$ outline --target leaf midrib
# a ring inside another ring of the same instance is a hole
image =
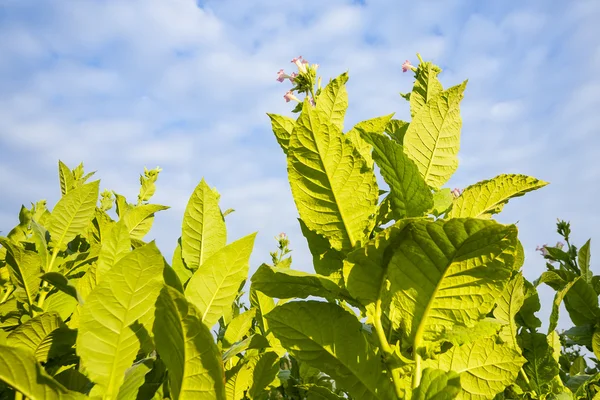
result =
[[[329,172],[322,154],[322,150],[317,139],[316,139],[313,121],[313,113],[309,110],[308,117],[310,125],[310,131],[313,140],[317,148],[320,162],[327,178],[330,191],[335,203],[347,236],[350,242],[352,248],[356,242],[347,224],[345,216],[340,203],[333,189],[333,181],[329,174]],[[340,145],[342,148],[341,157],[343,157],[344,138],[338,135],[334,136],[330,134],[329,137],[329,143],[331,143],[332,139],[336,139],[340,140]]]

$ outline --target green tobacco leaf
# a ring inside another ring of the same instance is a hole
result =
[[[42,271],[41,260],[36,252],[26,250],[19,245],[14,243],[9,238],[0,237],[0,243],[7,251],[6,258],[6,262],[8,266],[12,282],[23,290],[28,304],[32,306],[39,291],[41,280],[40,276]]]
[[[66,388],[70,390],[82,393],[87,393],[93,384],[88,378],[75,367],[71,367],[62,371],[54,376],[54,379],[61,384]]]
[[[549,318],[549,322],[548,333],[553,332],[556,328],[558,324],[560,306],[564,298],[567,293],[575,283],[578,280],[574,280],[563,284],[565,285],[557,290],[553,301],[551,313]]]
[[[466,188],[459,197],[454,200],[452,207],[447,216],[451,218],[469,217],[482,218],[489,218],[494,214],[499,213],[507,202],[512,198],[522,196],[526,193],[540,188],[546,186],[548,183],[529,176],[514,174],[502,174],[490,180],[483,181]]]
[[[411,220],[408,219],[399,221],[374,237],[362,247],[350,253],[344,263],[343,275],[345,279],[346,287],[352,297],[358,300],[362,305],[367,306],[374,305],[375,302],[382,297],[382,291],[386,286],[382,284],[386,278],[388,263],[385,254],[386,250],[392,245]]]
[[[510,277],[516,249],[517,231],[515,225],[502,225],[495,222],[476,219],[452,219],[447,221],[439,220],[435,222],[419,221],[411,222],[398,237],[386,256],[389,261],[388,274],[393,308],[403,311],[392,320],[395,329],[400,328],[417,349],[430,340],[435,340],[440,333],[457,325],[469,326],[486,316],[492,309],[505,284]]]
[[[462,124],[460,116],[459,104],[463,97],[463,93],[466,87],[466,81],[459,85],[455,86],[434,96],[420,110],[415,116],[409,126],[403,141],[405,153],[417,164],[420,173],[426,183],[436,188],[440,187],[447,182],[457,168],[458,164],[457,156],[460,145],[460,132]]]
[[[274,267],[264,264],[262,264],[251,278],[253,288],[262,292],[271,297],[283,299],[298,298],[306,298],[309,296],[314,296],[323,297],[329,299],[334,299],[338,297],[340,292],[340,287],[334,282],[326,277],[287,268]]]
[[[124,378],[124,374],[134,361],[141,345],[151,330],[153,318],[153,306],[163,285],[164,259],[153,242],[131,252],[120,260],[111,270],[107,272],[104,278],[87,297],[81,312],[77,342],[77,351],[90,379],[97,384],[94,388],[95,394],[110,398],[116,397]]]
[[[44,269],[48,266],[49,260],[48,248],[47,241],[47,236],[48,232],[44,227],[32,219],[30,222],[31,229],[33,233],[32,237],[36,245],[36,250],[39,255],[42,267]]]
[[[223,353],[222,358],[223,363],[227,363],[230,360],[235,356],[246,351],[246,350],[251,349],[261,350],[272,347],[267,339],[263,336],[259,334],[255,334],[235,343],[228,349]]]
[[[17,347],[24,348],[31,351],[35,356],[38,362],[46,362],[50,358],[60,356],[67,352],[75,343],[77,332],[66,327],[57,312],[48,312],[32,318],[9,333],[7,340],[7,345]]]
[[[307,400],[344,400],[345,398],[335,394],[327,388],[320,386],[312,385],[308,387],[307,396]]]
[[[403,143],[404,137],[408,128],[409,123],[404,121],[392,119],[386,127],[385,132],[393,139],[397,142],[402,145]]]
[[[356,243],[365,239],[372,229],[378,198],[378,188],[373,170],[369,169],[366,161],[349,141],[344,136],[339,128],[329,122],[327,115],[318,109],[314,109],[306,103],[291,137],[288,152],[288,173],[293,196],[301,218],[310,230],[327,238],[334,249],[344,251],[351,249]]]
[[[339,251],[332,248],[331,247],[328,240],[323,236],[311,231],[301,219],[298,219],[303,236],[306,238],[309,249],[313,257],[313,264],[315,271],[319,274],[327,276],[333,275],[339,273],[343,266],[344,254]]]
[[[86,229],[95,214],[96,204],[99,193],[99,185],[100,181],[95,181],[88,184],[83,185],[69,192],[60,199],[52,211],[51,216],[48,222],[48,229],[54,246],[59,248],[67,244]]]
[[[421,217],[427,211],[433,207],[433,199],[431,191],[425,181],[420,177],[418,169],[414,162],[404,154],[402,146],[390,139],[382,135],[363,135],[363,138],[373,146],[373,158],[377,164],[385,181],[390,187],[391,195],[389,196],[393,215],[396,220],[413,217]]]
[[[111,229],[102,237],[101,248],[96,269],[96,274],[97,282],[100,282],[101,278],[121,259],[131,251],[131,240],[128,226],[126,224],[124,218],[117,223],[112,225]]]
[[[326,118],[326,121],[338,127],[340,131],[343,131],[343,124],[344,118],[348,104],[348,97],[345,85],[348,79],[348,73],[344,73],[331,81],[322,91],[318,98],[317,102],[316,109],[322,111]]]
[[[43,305],[44,311],[49,312],[57,312],[63,321],[67,320],[73,313],[77,307],[78,303],[77,299],[69,295],[62,291],[58,291],[50,294],[47,298]]]
[[[143,204],[129,209],[122,218],[127,226],[131,240],[137,239],[141,241],[150,230],[154,220],[154,214],[159,211],[169,209],[169,207],[160,205],[150,204]]]
[[[518,343],[516,342],[517,328],[515,317],[521,308],[525,300],[524,287],[524,278],[520,272],[515,277],[510,280],[499,297],[496,302],[496,307],[493,313],[494,317],[506,325],[506,329],[503,329],[500,336],[503,341],[512,345],[514,349],[519,349]]]
[[[559,373],[559,366],[553,355],[553,349],[549,346],[546,335],[539,333],[530,333],[524,330],[520,335],[521,344],[523,351],[523,355],[527,361],[523,368],[529,380],[532,389],[541,395],[548,393],[551,382]]]
[[[371,155],[372,145],[363,139],[362,135],[366,134],[369,135],[382,135],[386,127],[389,123],[393,115],[392,113],[391,115],[375,118],[360,122],[353,127],[346,135],[346,136],[354,145],[367,162],[368,167],[372,169],[373,167],[373,159]]]
[[[50,272],[40,276],[43,280],[51,284],[59,290],[67,294],[72,297],[79,302],[83,304],[83,298],[79,294],[77,290],[76,286],[69,282],[69,279],[60,273],[56,272]]]
[[[460,382],[462,389],[457,398],[462,399],[490,399],[514,382],[525,360],[518,352],[510,346],[496,343],[495,338],[487,338],[452,348],[434,360],[425,360],[424,367],[436,368],[446,371],[454,371],[460,375]]]
[[[591,283],[593,274],[590,269],[590,260],[591,256],[590,251],[590,246],[591,238],[579,249],[578,256],[578,264],[581,271],[581,275],[587,283]]]
[[[415,71],[416,79],[410,97],[410,103],[411,117],[413,117],[421,111],[427,102],[431,100],[436,96],[443,91],[443,87],[437,76],[442,71],[439,67],[429,62],[422,62],[418,65],[416,73]]]
[[[224,340],[224,345],[228,347],[241,340],[244,336],[248,334],[252,326],[254,317],[256,316],[256,308],[251,308],[251,309],[237,316],[228,324],[223,338]]]
[[[453,196],[451,190],[446,188],[440,190],[433,193],[433,207],[431,211],[433,215],[437,217],[445,213],[452,204],[453,200]]]
[[[148,358],[147,359],[143,359],[137,362],[126,371],[123,383],[119,389],[117,400],[131,400],[137,398],[139,389],[144,383],[146,374],[150,372],[154,364],[152,359]]]
[[[61,161],[59,159],[59,177],[61,193],[64,197],[71,189],[75,187],[75,181],[72,173],[69,167]]]
[[[356,317],[335,304],[312,301],[305,302],[291,302],[278,306],[266,316],[273,333],[299,362],[304,362],[328,374],[345,390],[354,398],[364,400],[377,399],[386,400],[395,398],[394,390],[389,377],[385,375],[385,369],[380,356],[375,352],[362,332],[362,326]]]
[[[169,372],[169,381],[172,398],[179,399],[204,399],[208,400],[225,399],[224,373],[220,355],[209,328],[202,322],[202,313],[181,294],[172,288],[165,286],[162,290],[156,304],[156,317],[154,327],[157,349]]]
[[[274,133],[278,143],[284,152],[287,155],[290,137],[294,128],[296,121],[290,117],[274,114],[267,113],[271,121],[272,129]]]
[[[64,399],[71,400],[88,398],[82,394],[73,392],[68,390],[46,373],[44,369],[38,364],[33,354],[27,350],[0,345],[0,380],[6,383],[30,399],[43,399],[45,400]]]
[[[244,400],[248,398],[245,395],[252,382],[252,372],[254,364],[246,362],[243,365],[241,361],[235,368],[237,371],[227,379],[225,387],[226,395],[227,400]]]
[[[587,283],[583,276],[576,279],[573,285],[566,293],[564,300],[565,307],[567,310],[572,321],[576,326],[596,323],[600,317],[600,310],[598,302],[598,296],[591,285],[592,284]]]
[[[267,314],[276,306],[274,300],[263,293],[256,290],[251,286],[249,295],[250,301],[252,308],[256,308],[256,321],[261,333],[266,336],[269,331],[268,324],[267,320],[263,316]]]
[[[427,368],[423,371],[423,375],[419,386],[413,391],[412,400],[450,400],[456,398],[460,392],[461,388],[459,375],[453,371],[445,371],[437,369]]]
[[[178,243],[173,255],[171,267],[172,267],[179,279],[183,287],[185,288],[187,283],[192,276],[192,272],[188,269],[185,266],[182,255],[182,251],[181,238],[179,238]]]
[[[181,244],[182,246],[182,255],[188,269],[194,271],[215,253],[225,246],[227,240],[226,235],[226,228],[223,216],[219,207],[219,195],[209,187],[203,178],[195,189],[188,203],[184,214],[183,221]]]
[[[253,233],[222,248],[215,253],[203,263],[201,268],[197,269],[189,281],[185,291],[186,296],[190,302],[196,306],[201,313],[201,319],[208,327],[212,327],[231,307],[231,303],[235,300],[240,287],[247,277],[249,268],[249,258],[252,251],[256,234]]]
[[[258,397],[264,390],[275,378],[279,369],[279,357],[274,351],[260,354],[254,366],[252,376],[252,383],[248,392],[249,397],[256,400]]]

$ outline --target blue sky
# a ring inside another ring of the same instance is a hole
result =
[[[310,270],[310,257],[299,229],[285,170],[285,159],[272,134],[266,112],[290,114],[291,107],[282,98],[288,86],[274,80],[280,67],[292,71],[290,60],[299,55],[318,65],[325,80],[349,69],[349,108],[345,128],[361,120],[396,112],[396,118],[408,119],[408,105],[397,93],[411,90],[412,75],[400,71],[405,59],[416,61],[415,52],[443,67],[441,79],[446,87],[470,79],[462,106],[463,128],[459,168],[448,187],[462,187],[502,173],[523,173],[551,182],[550,186],[512,201],[498,219],[504,223],[518,222],[526,253],[525,276],[533,280],[544,268],[544,262],[535,252],[536,245],[556,242],[555,218],[571,220],[576,244],[594,236],[600,223],[596,205],[600,195],[600,23],[600,2],[594,0],[550,1],[340,1],[211,0],[198,3],[189,0],[69,1],[0,0],[0,230],[6,231],[16,224],[19,206],[45,198],[51,207],[59,197],[57,163],[59,158],[73,167],[83,160],[87,171],[96,170],[102,185],[135,200],[139,174],[144,168],[163,167],[154,201],[173,208],[157,215],[155,226],[147,238],[155,238],[168,260],[172,255],[187,200],[202,176],[222,193],[222,207],[237,209],[227,217],[230,241],[259,230],[251,268],[269,259],[276,233],[287,232],[292,241],[295,268]]]

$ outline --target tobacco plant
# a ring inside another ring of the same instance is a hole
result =
[[[437,77],[441,70],[430,62],[402,66],[416,75],[412,92],[401,95],[409,102],[411,121],[401,121],[390,115],[363,121],[344,133],[343,123],[348,103],[345,73],[322,87],[315,66],[297,57],[298,73],[279,72],[278,81],[290,80],[295,86],[283,97],[296,103],[297,118],[269,114],[275,136],[286,156],[290,186],[299,214],[299,223],[312,255],[315,274],[293,269],[286,235],[277,236],[278,249],[271,254],[272,265],[262,264],[250,279],[249,304],[242,303],[255,233],[227,244],[225,216],[233,210],[221,211],[218,192],[201,181],[190,198],[183,217],[181,236],[169,265],[153,242],[144,242],[156,213],[168,207],[150,203],[160,169],[143,172],[138,202],[130,205],[122,195],[99,191],[99,181],[89,183],[81,165],[73,170],[58,162],[62,197],[50,212],[43,201],[21,209],[18,226],[0,239],[0,382],[0,398],[229,399],[393,399],[590,398],[596,394],[597,368],[586,367],[582,345],[600,354],[598,280],[589,271],[589,242],[578,251],[568,243],[567,251],[547,247],[550,269],[536,283],[527,282],[521,272],[525,256],[514,225],[503,225],[492,219],[510,199],[542,187],[547,183],[525,175],[503,174],[460,190],[443,187],[457,168],[461,126],[460,105],[467,82],[445,89]],[[540,307],[536,286],[544,282],[557,290],[548,333],[538,333],[541,323],[535,314]],[[555,331],[562,299],[576,327],[560,335]]]

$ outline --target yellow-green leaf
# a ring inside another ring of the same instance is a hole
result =
[[[107,272],[104,278],[87,297],[81,311],[77,344],[77,351],[90,379],[96,383],[94,389],[95,395],[103,395],[105,399],[115,398],[123,381],[125,371],[131,366],[140,348],[140,342],[151,329],[154,316],[153,307],[163,284],[164,259],[153,242],[131,252],[120,260],[112,269]]]
[[[351,142],[347,140],[338,127],[330,122],[325,113],[306,103],[291,136],[288,151],[288,172],[293,196],[301,218],[310,230],[327,238],[334,249],[348,251],[358,242],[364,240],[373,228],[378,196],[378,188],[373,170],[369,168],[367,162]]]
[[[455,86],[434,96],[424,105],[414,117],[407,130],[403,139],[404,149],[407,154],[416,164],[426,183],[432,187],[439,188],[446,183],[458,167],[457,155],[460,147],[460,132],[462,123],[460,116],[459,104],[463,97],[463,93],[466,87],[466,81],[460,85]]]
[[[226,228],[223,216],[219,207],[219,195],[209,187],[203,178],[190,197],[184,214],[181,243],[182,249],[182,257],[186,264],[188,269],[194,271],[226,244]]]
[[[276,137],[278,143],[281,147],[286,155],[287,154],[290,137],[294,128],[295,124],[295,120],[289,117],[280,115],[267,113],[267,114],[271,120],[272,129]]]
[[[468,187],[453,201],[453,205],[448,214],[448,218],[476,217],[474,218],[489,218],[494,214],[499,213],[507,202],[512,198],[521,196],[528,192],[538,189],[548,184],[548,183],[529,176],[514,174],[502,174],[490,180],[483,181]]]
[[[67,244],[86,229],[95,213],[96,205],[99,193],[99,185],[100,181],[95,181],[88,184],[85,184],[69,192],[60,199],[52,211],[51,216],[48,222],[48,229],[54,246],[59,248]]]
[[[236,241],[220,249],[204,262],[201,268],[197,269],[189,281],[184,294],[192,304],[197,307],[201,314],[202,321],[210,328],[231,308],[231,304],[235,299],[242,283],[247,278],[249,267],[249,258],[252,251],[256,234],[254,233]]]
[[[225,380],[221,357],[209,328],[202,321],[202,314],[176,290],[165,285],[158,298],[156,305],[156,316],[153,330],[156,338],[156,344],[159,355],[166,365],[169,373],[170,390],[174,399],[188,399],[225,400]]]

